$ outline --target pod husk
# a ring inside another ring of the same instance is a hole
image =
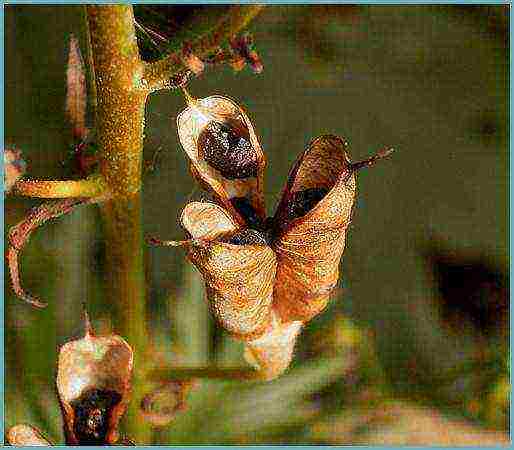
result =
[[[345,151],[346,143],[339,137],[327,135],[316,138],[298,159],[291,172],[274,220],[275,225],[279,230],[273,248],[277,256],[278,264],[274,293],[274,308],[284,322],[299,320],[305,322],[321,312],[326,307],[331,292],[336,285],[339,275],[339,263],[345,247],[346,232],[351,220],[356,191],[356,183],[349,159]],[[304,216],[292,219],[288,217],[288,205],[295,193],[312,188],[321,188],[328,189],[328,193],[308,212]]]
[[[244,354],[245,360],[256,369],[261,378],[268,381],[276,378],[285,372],[289,366],[293,356],[294,347],[302,326],[302,322],[298,321],[283,323],[273,314],[271,327],[265,334],[258,338],[251,341],[247,342]]]
[[[231,225],[227,219],[231,216],[214,204],[195,202],[186,206],[182,215],[182,224],[193,238],[187,247],[188,257],[203,275],[206,286],[207,296],[211,310],[222,326],[235,337],[244,340],[253,339],[263,334],[270,322],[270,312],[276,268],[276,258],[272,249],[266,245],[238,245],[211,239],[206,240],[205,236],[212,237],[228,236],[220,231],[229,229]],[[198,218],[210,213],[211,217],[198,222]],[[237,229],[232,221],[233,231]]]
[[[263,180],[265,164],[265,157],[250,120],[244,111],[236,103],[229,99],[221,96],[211,96],[201,99],[190,99],[188,107],[178,115],[177,120],[179,139],[191,163],[191,172],[201,185],[213,191],[219,201],[236,219],[242,226],[245,222],[241,214],[235,209],[230,200],[236,197],[247,198],[261,219],[265,219],[265,209],[263,193]],[[227,179],[220,172],[213,168],[202,158],[197,144],[200,134],[207,124],[213,120],[226,123],[248,135],[249,141],[257,153],[258,161],[257,176],[236,180]]]
[[[104,444],[114,444],[118,439],[118,424],[126,409],[129,399],[131,378],[133,363],[133,353],[131,347],[119,336],[113,335],[97,337],[88,332],[84,338],[66,343],[61,349],[59,353],[57,379],[57,388],[63,414],[66,443],[73,445],[81,443],[74,430],[75,414],[72,403],[80,398],[84,393],[94,389],[115,391],[121,396],[121,400],[112,407],[108,420],[107,431]]]
[[[50,446],[54,445],[51,442],[44,438],[40,431],[36,428],[30,425],[24,424],[20,424],[10,428],[7,433],[6,439],[9,444],[13,446]]]

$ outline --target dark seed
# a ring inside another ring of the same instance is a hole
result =
[[[267,245],[267,243],[265,235],[256,230],[247,229],[241,231],[224,241],[224,242],[236,245]]]
[[[236,210],[242,215],[246,222],[249,228],[258,229],[263,228],[263,222],[261,218],[257,213],[250,202],[246,197],[233,197],[230,201]]]
[[[108,424],[112,408],[121,401],[121,396],[118,392],[110,390],[91,389],[82,394],[80,398],[72,402],[71,405],[75,413],[74,428],[75,435],[81,445],[104,444],[108,430]]]
[[[257,152],[246,138],[239,135],[229,126],[218,122],[209,122],[199,135],[198,144],[200,153],[208,164],[213,168],[217,170],[227,179],[243,179],[257,176],[258,162]]]
[[[326,196],[329,191],[327,188],[310,188],[305,190],[296,192],[293,195],[288,205],[288,219],[292,220],[303,216],[311,210]]]

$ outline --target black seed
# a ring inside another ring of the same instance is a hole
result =
[[[112,408],[121,401],[121,396],[118,392],[110,390],[90,389],[83,394],[77,399],[70,403],[75,413],[74,428],[75,435],[81,445],[104,444],[108,430],[108,424]]]
[[[311,188],[301,191],[295,192],[289,202],[288,207],[288,219],[291,220],[304,216],[306,214],[312,209],[326,196],[329,191],[327,188]]]
[[[227,179],[244,179],[250,177],[256,177],[258,168],[258,156],[256,151],[248,140],[244,137],[239,135],[229,126],[218,122],[210,122],[205,127],[200,134],[198,140],[198,145],[200,153],[208,164],[213,168],[217,170]]]
[[[224,242],[236,245],[267,245],[267,241],[265,235],[256,230],[248,229],[243,230],[223,241]]]
[[[250,202],[246,197],[233,197],[230,201],[234,207],[242,216],[245,220],[248,227],[259,230],[263,228],[263,221],[260,216],[259,216]]]

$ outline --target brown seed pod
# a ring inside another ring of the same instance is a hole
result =
[[[293,356],[293,352],[297,337],[301,330],[302,322],[297,321],[286,323],[281,323],[280,319],[273,314],[272,323],[270,329],[262,336],[246,343],[244,355],[247,362],[255,367],[261,377],[265,380],[271,380],[278,377],[288,368]]]
[[[273,221],[280,230],[274,246],[279,261],[275,286],[274,306],[284,321],[298,320],[307,321],[324,309],[328,301],[330,293],[337,283],[339,272],[339,264],[345,245],[346,232],[351,219],[356,190],[356,183],[351,163],[345,151],[346,143],[340,138],[333,136],[321,136],[314,140],[299,158],[293,167],[280,204]]]
[[[65,424],[66,443],[73,445],[80,444],[96,445],[117,443],[118,437],[118,424],[127,406],[130,390],[130,384],[133,362],[133,353],[131,347],[118,335],[95,337],[89,328],[84,338],[66,343],[60,350],[58,364],[57,387]]]
[[[8,443],[13,446],[52,446],[53,444],[44,437],[38,429],[30,425],[25,424],[21,424],[13,427],[8,430],[6,438]]]
[[[207,296],[213,313],[224,328],[234,336],[246,340],[262,335],[269,324],[274,280],[276,269],[276,257],[259,232],[248,233],[249,230],[239,230],[230,215],[217,205],[210,203],[193,202],[186,206],[182,214],[182,224],[193,239],[187,244],[188,257],[203,275],[206,285]]]
[[[265,158],[250,120],[244,111],[230,99],[219,96],[212,96],[201,99],[193,99],[186,93],[188,107],[178,115],[177,120],[179,139],[191,163],[193,174],[201,184],[209,186],[214,192],[219,202],[234,215],[239,223],[244,224],[244,213],[233,202],[234,198],[245,199],[261,220],[265,220],[265,211],[263,195],[263,175],[265,164]]]

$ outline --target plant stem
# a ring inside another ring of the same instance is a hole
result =
[[[255,370],[249,368],[213,367],[207,366],[205,367],[173,367],[156,369],[149,371],[147,375],[149,380],[162,382],[167,381],[173,381],[188,380],[198,378],[232,380],[264,380]]]
[[[200,58],[204,58],[214,51],[226,40],[242,30],[264,8],[264,5],[239,5],[231,6],[228,14],[220,19],[219,24],[207,33],[203,34],[197,39],[191,42],[190,51]],[[182,59],[181,50],[170,54],[164,58],[153,63],[149,63],[145,65],[142,83],[151,91],[169,88],[169,79],[181,71],[185,69]]]
[[[143,264],[141,198],[142,153],[145,103],[148,92],[141,89],[140,81],[143,70],[143,65],[139,56],[134,28],[132,7],[128,5],[87,5],[87,14],[90,33],[97,93],[97,105],[95,123],[101,162],[100,168],[112,197],[100,205],[105,227],[106,251],[106,296],[111,306],[114,330],[126,339],[134,351],[134,372],[132,386],[132,398],[124,420],[126,435],[139,444],[150,444],[151,428],[140,416],[139,405],[144,393],[145,353],[150,346],[146,326],[145,287]]]
[[[12,191],[18,195],[45,198],[98,197],[107,192],[107,186],[102,176],[98,175],[94,175],[82,180],[21,180],[16,183]]]

